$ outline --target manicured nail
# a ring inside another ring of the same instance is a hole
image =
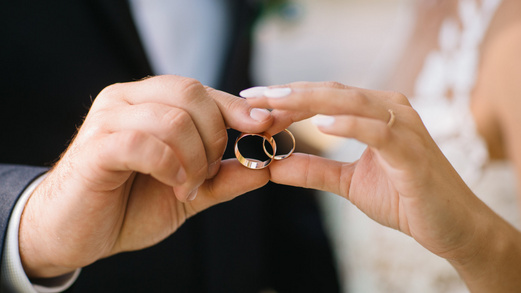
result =
[[[177,182],[180,184],[184,183],[187,179],[187,175],[186,172],[183,167],[180,166],[177,174],[176,177]]]
[[[328,126],[332,125],[335,121],[335,118],[332,116],[330,116],[318,114],[311,118],[312,123],[317,126]]]
[[[291,92],[292,91],[291,88],[270,88],[264,91],[264,96],[268,97],[269,98],[280,98],[288,96]]]
[[[263,93],[269,88],[262,86],[257,86],[247,89],[246,89],[240,92],[239,95],[244,98],[248,98],[261,97],[265,94]]]
[[[267,109],[253,108],[252,108],[250,112],[250,117],[255,120],[259,122],[262,122],[267,120],[271,117],[271,113]]]
[[[197,187],[196,189],[192,190],[188,195],[187,199],[189,200],[187,201],[192,201],[197,197],[198,189]]]

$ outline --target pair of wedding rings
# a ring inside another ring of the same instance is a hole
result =
[[[271,164],[275,160],[282,160],[290,156],[294,152],[295,148],[295,139],[292,133],[287,129],[283,130],[288,134],[291,139],[292,143],[292,148],[288,153],[280,155],[276,155],[277,149],[277,145],[274,138],[270,135],[266,133],[255,134],[251,133],[242,133],[237,139],[235,143],[235,154],[239,162],[246,167],[252,169],[262,169],[266,167]],[[268,159],[264,160],[257,159],[253,158],[248,158],[244,157],[239,149],[239,141],[247,137],[258,137],[262,138],[262,147],[265,154],[267,155]],[[267,142],[271,148],[271,153],[266,146]]]

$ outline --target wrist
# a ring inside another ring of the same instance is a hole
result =
[[[47,178],[37,186],[31,194],[26,204],[20,219],[20,223],[18,239],[19,243],[19,252],[23,268],[26,274],[30,279],[47,278],[52,278],[68,274],[76,269],[65,267],[51,261],[52,258],[47,257],[49,248],[55,247],[57,243],[52,242],[60,240],[52,236],[52,232],[45,229],[45,222],[42,218],[38,216],[38,210],[43,204],[38,202],[45,197],[46,183],[50,176],[47,176]]]
[[[74,273],[65,275],[55,278],[35,280],[36,279],[30,279],[23,267],[21,259],[19,238],[20,222],[28,200],[37,186],[39,186],[47,175],[46,173],[34,179],[21,193],[11,213],[4,241],[2,260],[1,273],[2,277],[0,283],[2,285],[0,291],[15,292],[63,292],[73,284],[81,271],[77,269]]]
[[[483,204],[484,208],[482,211],[475,213],[476,217],[472,220],[475,224],[474,234],[471,242],[460,249],[454,258],[448,260],[458,272],[472,292],[512,292],[521,287],[521,282],[517,273],[521,270],[521,233],[508,223]]]

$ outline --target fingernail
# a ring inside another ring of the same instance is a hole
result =
[[[267,120],[271,117],[271,113],[267,109],[253,108],[252,108],[250,112],[250,117],[255,120],[259,122],[262,122]]]
[[[187,199],[189,200],[187,201],[192,201],[197,197],[198,189],[197,187],[196,189],[192,190],[188,195]]]
[[[185,182],[187,180],[187,176],[186,172],[183,167],[180,167],[176,176],[176,178],[177,182],[181,184]]]
[[[265,94],[263,93],[269,88],[262,86],[257,86],[247,89],[246,89],[240,92],[239,95],[244,98],[248,98],[261,97]]]
[[[311,118],[312,123],[317,126],[328,126],[332,125],[335,121],[335,118],[332,116],[330,116],[318,114]]]
[[[280,98],[288,96],[291,92],[292,91],[291,88],[269,88],[271,89],[266,89],[264,92],[264,96],[268,97],[269,98]]]

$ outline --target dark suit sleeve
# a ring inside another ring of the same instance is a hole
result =
[[[5,236],[11,213],[19,197],[27,186],[36,178],[47,170],[46,168],[14,165],[8,165],[0,164],[0,238],[0,260],[2,258]]]

